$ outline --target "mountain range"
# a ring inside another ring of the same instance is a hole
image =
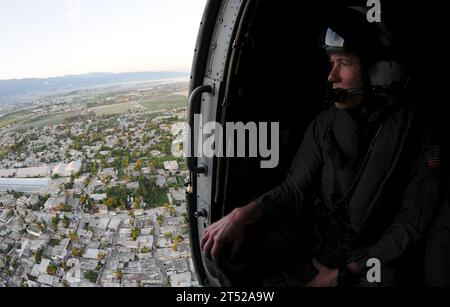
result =
[[[15,98],[26,95],[35,94],[44,94],[59,91],[74,90],[98,86],[131,82],[152,81],[188,77],[190,73],[180,72],[132,72],[128,73],[92,73],[81,75],[69,75],[60,77],[42,78],[17,79],[7,80],[0,80],[0,102],[4,101],[11,98]]]

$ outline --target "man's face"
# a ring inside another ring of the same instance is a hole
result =
[[[332,68],[328,77],[328,81],[333,84],[333,89],[341,88],[342,89],[351,89],[358,88],[363,86],[363,84],[360,59],[357,55],[341,53],[335,53],[330,56],[330,61]],[[336,101],[335,104],[337,108],[344,109],[352,107],[362,102],[361,97],[355,96],[351,96],[343,101]]]

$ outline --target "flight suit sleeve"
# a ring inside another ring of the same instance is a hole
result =
[[[362,269],[366,268],[367,262],[370,258],[375,258],[380,260],[382,266],[388,266],[394,261],[404,254],[409,248],[417,245],[424,236],[430,225],[439,200],[440,171],[439,164],[439,156],[435,157],[433,153],[436,149],[439,151],[439,147],[434,146],[430,146],[430,131],[425,138],[426,140],[423,144],[421,151],[410,173],[409,179],[403,194],[400,210],[393,222],[383,234],[377,244],[368,248],[368,250],[364,257],[357,262],[358,268]]]
[[[286,218],[298,216],[303,206],[314,192],[314,185],[319,180],[323,163],[320,136],[325,124],[323,120],[319,117],[311,123],[305,134],[304,138],[299,148],[283,183],[274,189],[266,193],[261,197],[258,200],[263,209],[266,218]]]

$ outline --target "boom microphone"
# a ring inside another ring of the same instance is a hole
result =
[[[335,102],[344,101],[353,96],[362,95],[369,93],[369,91],[367,87],[360,87],[348,89],[337,88],[333,89],[331,84],[329,84],[326,89],[325,92],[325,99],[326,103],[331,105],[335,103]]]

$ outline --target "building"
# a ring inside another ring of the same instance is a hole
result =
[[[175,205],[179,206],[180,205],[185,201],[186,193],[184,189],[175,189],[171,188],[168,194],[168,198],[170,205]]]
[[[51,178],[35,178],[31,179],[13,178],[0,178],[0,192],[5,192],[11,190],[18,192],[29,193],[45,193],[49,187],[51,182]]]
[[[191,274],[190,272],[186,272],[184,273],[171,275],[170,277],[170,281],[171,287],[190,287],[191,285]]]
[[[83,258],[97,260],[99,258],[100,250],[96,249],[88,249],[83,256]]]
[[[14,196],[9,194],[5,194],[0,196],[0,206],[6,207],[10,207],[14,205],[15,201],[15,200]]]
[[[21,168],[11,169],[0,169],[0,178],[10,178],[14,177],[19,178],[26,178],[45,177],[49,177],[51,168],[48,166],[42,166],[40,167]]]
[[[17,170],[15,169],[0,169],[0,178],[11,178],[15,176]]]
[[[57,211],[60,207],[62,204],[66,204],[67,200],[67,197],[64,195],[57,197],[50,197],[46,202],[44,205],[44,211],[46,212],[50,212]]]
[[[3,211],[0,215],[0,222],[6,224],[11,220],[14,215],[12,209],[11,209]]]
[[[45,285],[52,287],[56,281],[57,280],[56,277],[48,275],[49,274],[40,274],[38,278],[38,282]]]
[[[25,178],[44,177],[49,177],[51,168],[48,166],[44,166],[40,167],[36,167],[26,168],[17,169],[17,171],[15,177],[18,178]]]
[[[107,197],[107,195],[105,194],[92,194],[88,197],[90,197],[90,199],[96,202],[100,202],[104,201]]]
[[[156,185],[160,188],[164,187],[166,184],[166,177],[162,175],[158,175],[156,178]]]
[[[38,227],[33,224],[26,228],[27,233],[29,233],[29,234],[38,238],[42,235],[42,231],[39,229],[38,228]]]
[[[53,170],[52,172],[52,176],[69,177],[81,171],[82,165],[81,160],[77,160],[72,162],[68,164],[62,163],[58,164]]]
[[[164,164],[164,168],[172,173],[175,173],[178,169],[178,165],[177,161],[165,161]]]

